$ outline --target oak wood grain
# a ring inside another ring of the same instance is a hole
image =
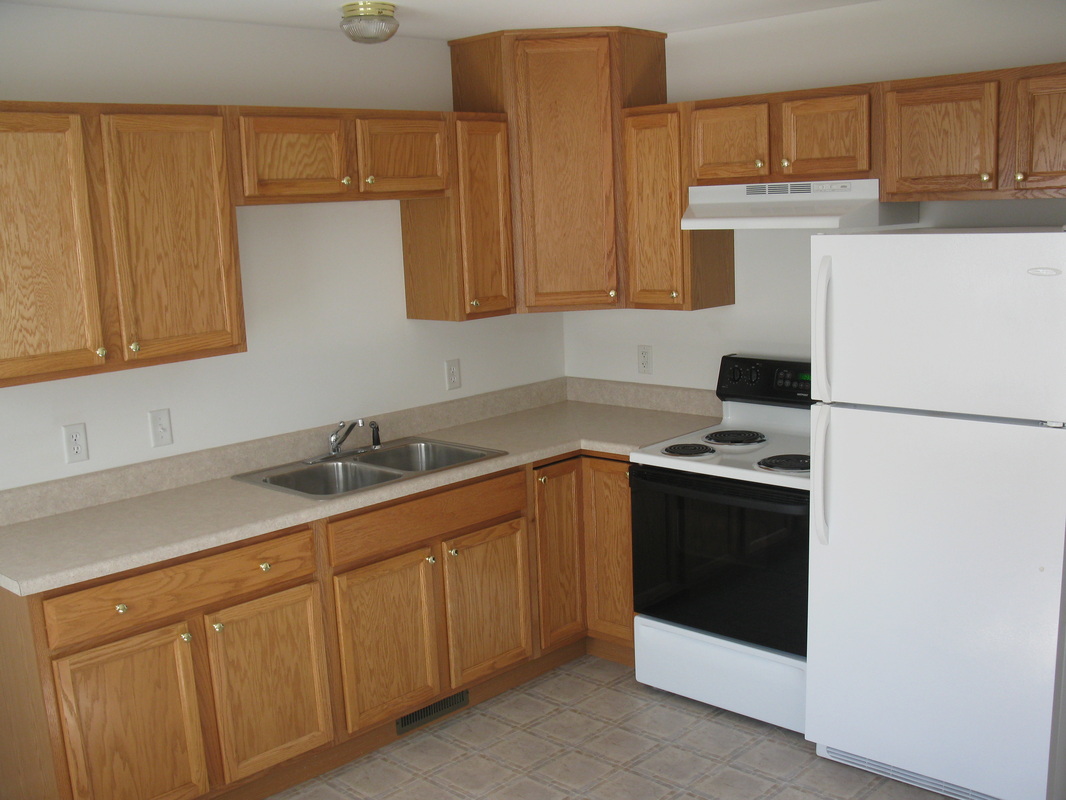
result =
[[[546,651],[573,641],[585,634],[585,581],[581,510],[583,503],[580,459],[574,458],[534,470],[535,504],[535,519],[540,645]]]

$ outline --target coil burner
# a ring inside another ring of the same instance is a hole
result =
[[[715,449],[708,445],[696,443],[678,443],[662,448],[662,454],[687,457],[694,457],[712,455],[716,453]]]
[[[747,430],[725,430],[723,431],[716,431],[703,436],[704,440],[712,444],[725,445],[751,445],[765,443],[766,437],[762,432]]]
[[[782,455],[769,456],[757,462],[757,466],[763,469],[780,472],[803,473],[810,471],[810,456],[806,454],[786,454]]]

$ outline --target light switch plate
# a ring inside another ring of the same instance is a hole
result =
[[[170,409],[161,409],[149,412],[150,436],[152,447],[159,447],[173,444],[173,433],[171,425],[170,413]]]

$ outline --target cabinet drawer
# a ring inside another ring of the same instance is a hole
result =
[[[111,634],[190,609],[222,601],[241,594],[267,588],[288,580],[312,574],[314,570],[313,537],[309,529],[280,538],[172,566],[48,600],[43,603],[46,628],[50,647],[57,648]]]
[[[380,510],[333,521],[329,523],[329,538],[332,563],[340,564],[361,560],[508,515],[521,513],[526,507],[526,487],[524,473],[513,473],[391,506]]]

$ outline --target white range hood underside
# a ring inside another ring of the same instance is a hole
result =
[[[919,203],[880,203],[877,179],[864,180],[698,186],[689,188],[689,206],[681,220],[682,230],[723,229],[792,229],[797,228],[858,230],[891,227],[914,227],[919,221]]]

